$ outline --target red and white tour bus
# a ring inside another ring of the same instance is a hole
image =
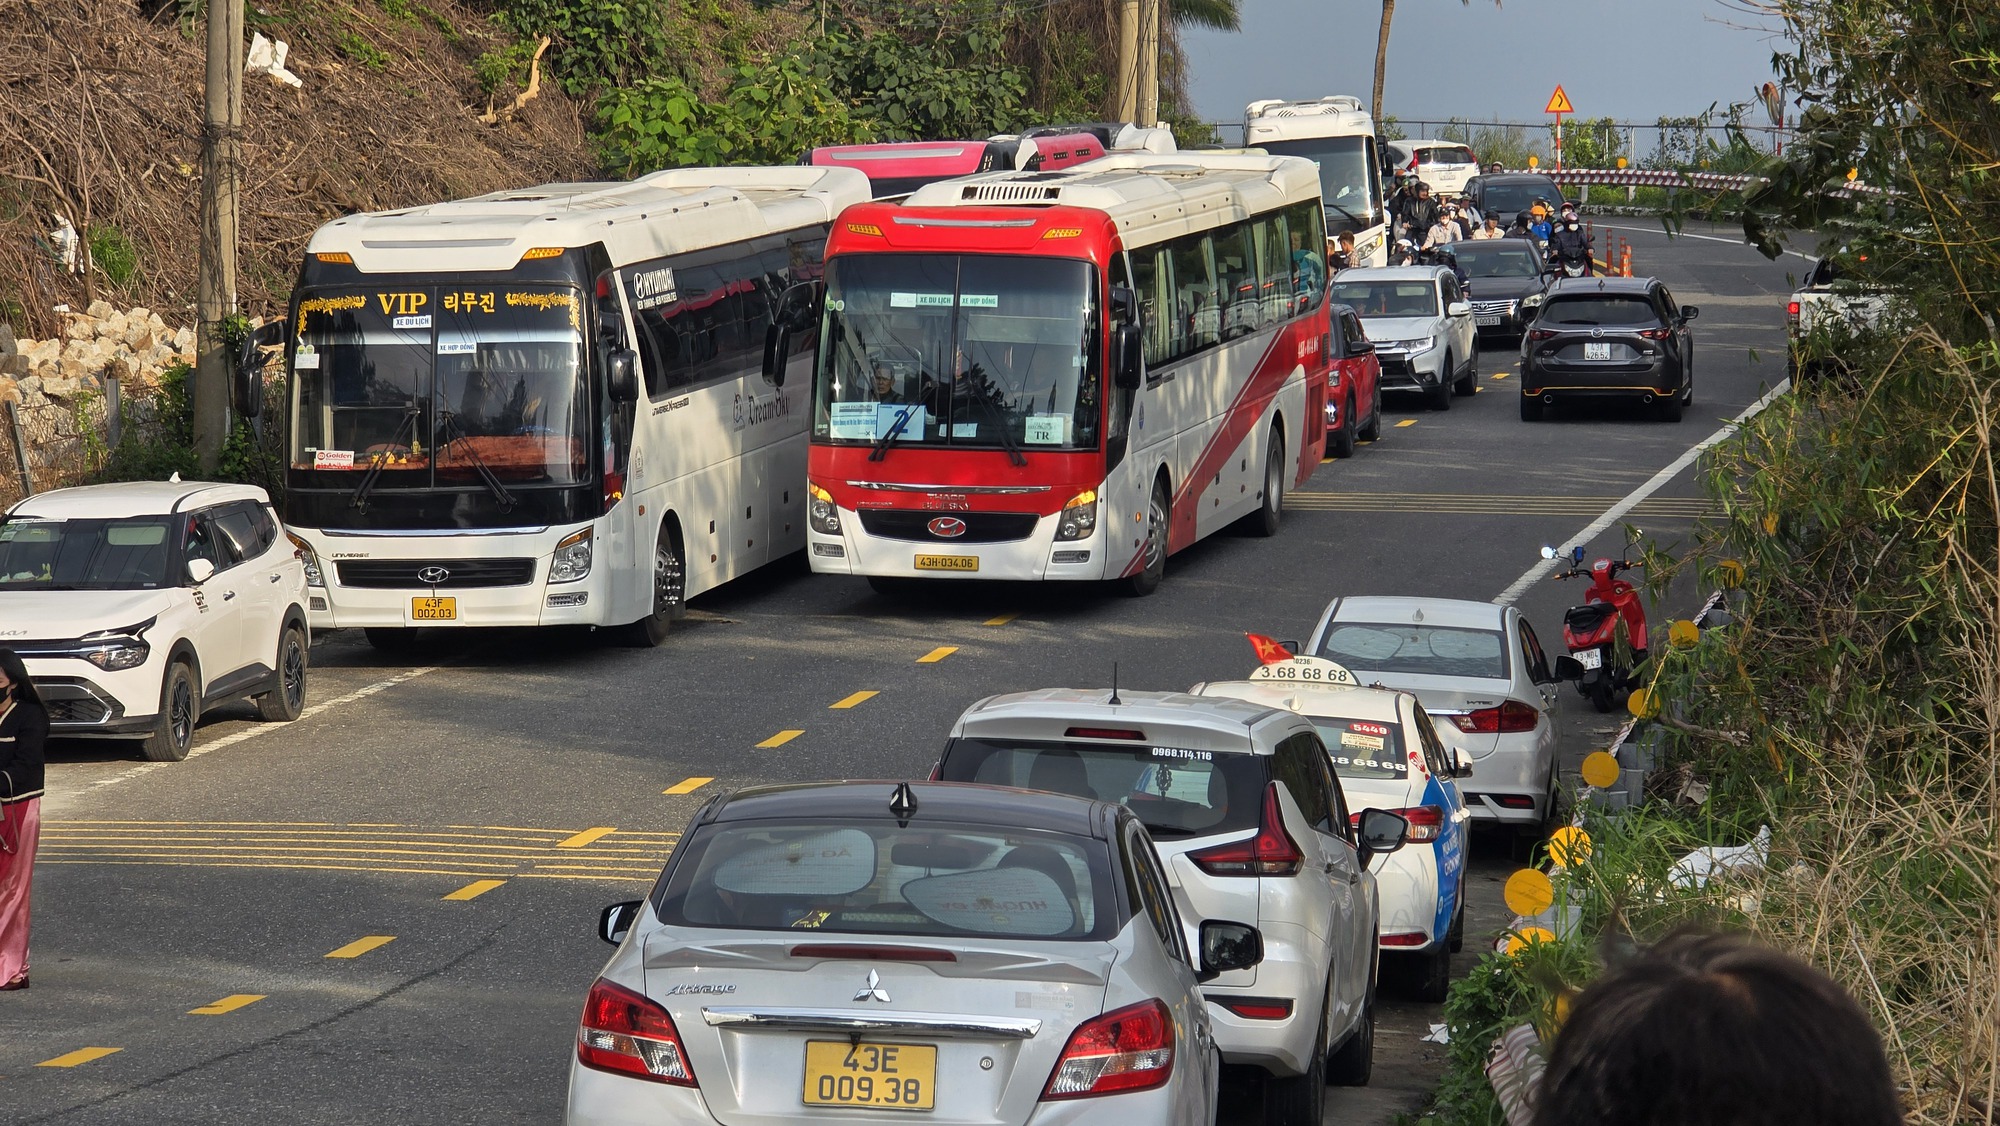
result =
[[[997,136],[981,141],[921,141],[825,146],[809,150],[801,164],[848,167],[861,171],[870,181],[872,197],[879,199],[904,196],[929,183],[945,179],[998,170],[1059,170],[1104,156],[1105,144],[1095,133],[1080,131],[1072,133]]]
[[[1168,555],[1239,519],[1265,535],[1277,530],[1285,490],[1305,480],[1323,457],[1328,369],[1324,229],[1315,165],[1296,157],[1129,153],[1063,172],[989,174],[931,184],[902,201],[853,204],[830,234],[809,450],[808,554],[816,572],[865,575],[883,589],[915,577],[1118,581],[1140,595],[1159,584]]]

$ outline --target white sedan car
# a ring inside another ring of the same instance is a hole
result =
[[[1453,270],[1444,266],[1411,265],[1343,270],[1329,287],[1329,300],[1354,307],[1381,364],[1380,386],[1384,391],[1409,390],[1422,392],[1431,409],[1449,410],[1453,395],[1468,396],[1476,392],[1478,379],[1476,329],[1472,308]]]
[[[923,783],[847,782],[747,789],[703,808],[649,898],[606,908],[599,934],[619,947],[588,992],[571,1067],[566,1122],[573,1126],[877,1124],[1072,1124],[1208,1126],[1215,1121],[1219,1059],[1199,983],[1258,964],[1262,939],[1252,926],[1211,920],[1199,930],[1200,953],[1188,950],[1159,858],[1135,816],[1116,804],[994,788]]]
[[[1415,597],[1337,597],[1328,605],[1305,651],[1347,667],[1359,680],[1414,692],[1447,747],[1461,753],[1472,773],[1460,781],[1460,790],[1473,819],[1513,827],[1531,835],[1542,835],[1555,812],[1560,714],[1556,673],[1532,626],[1516,608],[1478,601]]]

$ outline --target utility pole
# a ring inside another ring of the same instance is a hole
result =
[[[1122,121],[1137,121],[1139,109],[1139,12],[1140,0],[1118,0],[1118,55],[1113,118]]]
[[[1140,39],[1138,51],[1137,112],[1131,120],[1136,124],[1149,127],[1157,123],[1159,116],[1159,81],[1161,0],[1143,0],[1139,21]]]
[[[194,443],[201,472],[214,473],[230,426],[230,392],[234,361],[223,335],[222,322],[236,312],[236,257],[238,238],[239,165],[242,118],[244,0],[209,0],[207,7],[207,45],[204,116],[202,130],[202,182],[197,307],[197,362],[192,397]]]

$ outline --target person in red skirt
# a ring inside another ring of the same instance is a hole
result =
[[[10,650],[0,649],[0,992],[29,987],[28,949],[31,876],[38,838],[40,798],[44,787],[45,745],[49,728],[48,716],[20,658]]]

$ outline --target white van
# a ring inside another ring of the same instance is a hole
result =
[[[1413,172],[1423,181],[1431,185],[1435,195],[1454,197],[1464,192],[1467,182],[1480,171],[1476,156],[1467,145],[1455,141],[1424,139],[1390,141],[1387,146],[1398,174]]]

